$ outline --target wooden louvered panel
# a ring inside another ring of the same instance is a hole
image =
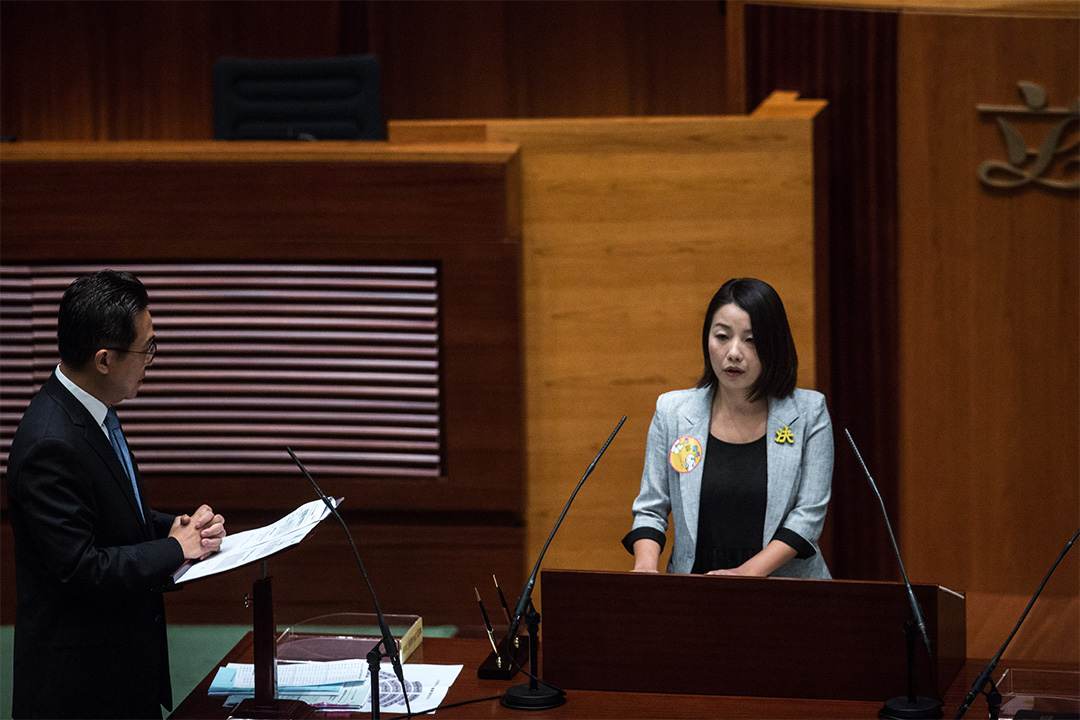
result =
[[[293,447],[315,473],[359,477],[438,478],[444,465],[443,452],[438,267],[428,264],[292,265],[286,264],[176,264],[112,266],[136,273],[148,288],[159,350],[138,397],[118,406],[126,434],[144,474],[205,473],[295,473],[284,447]],[[22,409],[58,363],[55,335],[57,306],[72,278],[96,270],[98,266],[41,266],[3,271],[5,353],[3,367],[4,404],[0,413],[0,449],[5,455]]]
[[[10,442],[24,409],[31,399],[36,389],[34,367],[30,268],[26,266],[0,266],[0,453],[5,464]]]

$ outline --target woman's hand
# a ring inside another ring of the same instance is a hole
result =
[[[774,539],[761,551],[736,568],[709,571],[706,575],[717,575],[755,577],[767,577],[784,564],[796,556],[797,551],[782,541]]]
[[[744,576],[748,577],[753,575],[752,573],[747,571],[741,566],[734,568],[713,570],[706,573],[706,575],[717,576]]]

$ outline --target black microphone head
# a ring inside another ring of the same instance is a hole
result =
[[[286,446],[286,450],[292,458],[298,467],[311,484],[321,498],[327,501],[327,497],[318,485],[310,473],[292,450]]]
[[[878,492],[876,485],[856,444],[847,428],[845,428],[844,432],[869,483],[876,493]]]

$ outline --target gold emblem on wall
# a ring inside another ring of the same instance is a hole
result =
[[[978,179],[989,187],[1010,189],[1035,184],[1054,189],[1067,190],[1080,190],[1080,143],[1077,139],[1077,131],[1080,126],[1080,97],[1068,108],[1048,107],[1046,92],[1038,84],[1022,81],[1017,84],[1025,105],[1007,106],[978,104],[977,112],[993,115],[1003,137],[1008,161],[987,160],[978,167]],[[1009,118],[1018,116],[1028,119],[1058,119],[1050,128],[1037,149],[1028,148],[1026,138]]]

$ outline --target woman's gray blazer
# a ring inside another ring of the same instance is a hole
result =
[[[794,558],[774,572],[772,576],[823,578],[831,577],[817,546],[830,496],[834,457],[832,427],[824,396],[816,391],[798,389],[788,398],[770,398],[767,425],[767,501],[762,547],[769,543],[779,528],[784,527],[800,536],[813,546],[814,554],[804,559]],[[649,527],[666,534],[669,513],[672,519],[674,541],[667,572],[689,574],[695,559],[702,471],[709,432],[712,391],[705,388],[670,392],[659,396],[648,434],[645,462],[640,492],[633,505],[633,530]],[[669,451],[676,439],[688,435],[700,440],[702,456],[692,471],[678,473],[669,462]],[[777,434],[785,426],[791,430],[793,442],[777,443]]]

